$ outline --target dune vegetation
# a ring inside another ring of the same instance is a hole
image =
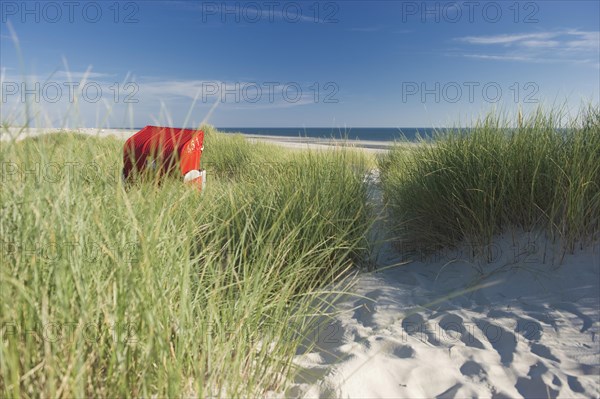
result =
[[[589,245],[600,241],[600,108],[588,106],[575,118],[566,122],[558,111],[545,112],[540,109],[514,126],[509,119],[498,114],[490,114],[469,129],[454,129],[438,133],[432,140],[422,140],[421,145],[408,150],[401,144],[379,158],[382,185],[389,211],[395,244],[405,251],[429,252],[467,242],[474,248],[485,249],[496,235],[508,232],[525,231],[542,233],[561,246],[564,251],[572,252],[576,247]]]
[[[1,142],[2,176],[0,227],[2,266],[0,273],[0,367],[0,392],[7,397],[230,396],[256,397],[286,389],[298,370],[293,361],[296,354],[310,351],[331,303],[351,290],[350,278],[368,259],[370,230],[377,214],[386,214],[392,239],[402,252],[433,251],[467,242],[484,248],[498,234],[519,230],[544,232],[567,252],[600,241],[600,110],[591,106],[566,126],[556,113],[536,113],[515,127],[497,115],[490,115],[471,128],[446,131],[416,146],[398,145],[377,159],[386,212],[372,212],[365,176],[373,169],[373,160],[361,152],[337,148],[322,151],[288,150],[267,143],[253,143],[239,135],[223,134],[208,126],[202,163],[208,172],[208,184],[203,193],[183,184],[179,178],[145,178],[125,186],[121,180],[123,141],[64,132]]]
[[[363,154],[344,150],[318,151],[289,151],[267,144],[251,144],[241,137],[221,134],[208,127],[203,160],[210,181],[203,193],[182,184],[180,179],[141,180],[126,188],[121,181],[122,141],[63,132],[1,143],[3,165],[0,226],[3,265],[0,269],[0,320],[2,324],[0,390],[3,397],[149,397],[206,396],[255,397],[284,388],[294,374],[293,357],[301,346],[306,349],[319,326],[314,321],[321,317],[324,298],[335,299],[338,282],[346,281],[366,249],[365,235],[370,223],[363,180],[368,165]]]

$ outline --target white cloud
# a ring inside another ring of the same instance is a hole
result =
[[[457,39],[470,44],[511,44],[524,41],[531,40],[538,40],[549,39],[557,36],[557,33],[545,32],[539,32],[541,33],[523,34],[519,34],[507,35],[509,34],[490,36],[469,36]]]
[[[112,74],[93,72],[91,70],[83,72],[75,71],[70,71],[60,70],[52,74],[52,78],[59,79],[72,79],[80,81],[82,80],[99,79],[108,78],[116,75]]]
[[[544,48],[557,47],[561,44],[560,43],[559,41],[551,40],[524,40],[526,41],[522,41],[522,45],[526,47],[535,48]]]
[[[571,48],[589,49],[599,51],[600,47],[600,32],[590,32],[574,31],[570,31],[570,35],[578,37],[574,40],[567,41],[566,45]]]
[[[469,58],[510,61],[560,63],[597,65],[597,61],[600,56],[600,31],[583,31],[575,29],[569,30],[551,31],[517,34],[506,34],[487,36],[469,36],[456,39],[457,41],[474,46],[486,46],[487,53],[462,52],[462,55]]]
[[[469,58],[484,59],[492,60],[511,61],[531,61],[531,59],[527,57],[521,56],[498,55],[478,54],[465,54],[465,57]]]
[[[180,79],[149,77],[136,78],[89,71],[82,72],[78,71],[68,72],[60,70],[50,74],[20,76],[2,67],[0,79],[7,84],[7,92],[2,94],[7,100],[3,105],[2,120],[21,120],[25,117],[26,103],[30,105],[29,112],[38,123],[55,125],[84,126],[135,126],[144,125],[156,115],[169,119],[164,122],[177,125],[203,120],[209,113],[208,109],[218,104],[218,109],[237,110],[264,110],[296,107],[315,103],[314,94],[308,85],[291,83],[302,90],[286,90],[287,82],[273,85],[262,82],[241,82],[193,79]],[[78,81],[74,89],[68,82]],[[87,85],[91,86],[89,92],[83,90]],[[24,96],[22,90],[28,90]],[[99,101],[95,101],[100,92]],[[187,119],[188,112],[192,119]]]

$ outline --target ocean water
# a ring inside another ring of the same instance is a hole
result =
[[[236,133],[251,134],[273,136],[298,137],[320,138],[331,139],[331,138],[340,139],[380,141],[385,142],[397,140],[401,140],[416,141],[419,135],[424,138],[431,137],[435,130],[440,131],[440,129],[426,128],[350,128],[343,129],[329,128],[240,128],[217,127],[217,130],[228,133]]]

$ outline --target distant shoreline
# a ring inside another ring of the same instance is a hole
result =
[[[343,147],[360,149],[369,152],[377,153],[389,150],[393,145],[394,141],[361,140],[308,137],[297,137],[270,135],[249,134],[238,132],[252,142],[262,142],[274,144],[284,148],[301,149],[314,149],[318,150],[329,149],[333,147]],[[69,129],[45,128],[31,128],[23,132],[19,132],[20,128],[9,128],[8,133],[4,130],[0,137],[0,141],[9,140],[11,136],[19,135],[19,140],[29,137],[33,137],[45,134],[66,131],[100,137],[106,137],[113,136],[119,139],[125,140],[137,132],[137,129],[97,129],[91,128]],[[417,143],[407,142],[406,145],[417,145]],[[224,134],[234,134],[231,132],[221,132]]]
[[[321,138],[301,137],[297,138],[293,137],[243,134],[246,138],[252,142],[262,142],[274,144],[287,148],[302,149],[329,149],[333,147],[340,147],[355,148],[370,152],[383,152],[387,151],[393,146],[394,142],[387,142],[363,140],[319,139]],[[416,143],[407,143],[416,145]]]
[[[297,139],[303,139],[305,138],[327,140],[355,140],[372,142],[387,143],[398,141],[416,142],[421,137],[432,137],[436,131],[441,132],[451,129],[449,128],[437,128],[427,127],[411,128],[407,127],[397,128],[365,127],[341,128],[311,127],[312,128],[300,127],[253,128],[233,127],[216,127],[214,128],[223,133],[237,133],[249,136],[282,137]],[[117,128],[100,129],[103,130],[108,130],[128,132],[140,131],[144,127],[136,128]],[[79,130],[93,130],[96,128],[81,128]]]
[[[440,129],[422,127],[416,128],[410,128],[406,127],[400,128],[357,127],[349,128],[305,128],[301,127],[283,128],[239,128],[215,127],[220,131],[226,133],[241,133],[247,135],[274,136],[280,137],[301,138],[307,138],[331,140],[356,140],[374,142],[387,143],[395,141],[417,141],[419,136],[432,136],[436,130],[444,130],[447,128],[438,128]]]

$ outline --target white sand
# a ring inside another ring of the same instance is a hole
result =
[[[317,150],[330,149],[335,146],[359,148],[364,151],[375,153],[387,151],[392,143],[387,142],[360,140],[349,140],[347,141],[328,139],[258,135],[244,135],[250,142],[266,142],[279,145],[279,146],[292,149],[312,149]],[[20,139],[56,132],[61,130],[56,128],[29,128],[25,130],[17,128],[9,128],[8,130],[2,129],[0,133],[0,140],[7,140],[14,136]],[[113,136],[125,140],[129,137],[137,132],[137,130],[125,129],[102,129],[80,128],[78,129],[65,129],[71,132],[75,132],[100,137],[104,137]],[[417,145],[412,143],[406,143],[406,145]]]
[[[382,271],[360,275],[353,291],[357,296],[348,297],[337,305],[343,312],[317,328],[316,348],[311,352],[298,355],[295,362],[302,370],[295,384],[284,396],[359,398],[461,398],[469,397],[491,398],[599,398],[600,391],[600,246],[564,256],[561,263],[562,253],[544,239],[522,233],[498,237],[490,248],[492,255],[490,264],[475,261],[470,246],[431,257],[402,255],[388,244],[381,244],[376,259],[379,268],[410,261],[410,263]],[[379,226],[376,233],[380,238],[384,230]],[[374,200],[379,200],[380,193],[374,191]]]
[[[496,275],[480,280],[474,266],[463,260],[446,265],[447,261],[417,262],[386,271],[360,276],[354,292],[364,298],[349,298],[339,305],[345,312],[320,327],[317,348],[311,353],[297,356],[296,363],[305,369],[294,387],[285,396],[364,398],[494,397],[498,398],[539,397],[591,398],[600,396],[600,372],[599,269],[600,257],[597,248],[573,256],[568,254],[559,268],[537,261],[528,264],[526,260],[511,265],[508,259],[484,267],[485,273],[501,269]],[[505,258],[512,257],[512,239],[505,237],[497,241],[506,252]],[[530,260],[540,256],[531,253]]]
[[[251,142],[265,142],[279,145],[286,148],[301,149],[330,149],[333,147],[345,147],[358,148],[366,152],[375,153],[385,152],[391,147],[392,143],[388,142],[361,140],[350,140],[346,141],[331,139],[308,138],[300,137],[267,136],[263,135],[245,135]],[[406,145],[418,145],[415,143],[406,143]]]

